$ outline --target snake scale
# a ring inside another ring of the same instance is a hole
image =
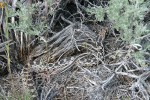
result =
[[[36,72],[37,73],[37,77],[41,77],[41,73],[47,72],[48,73],[50,74],[48,75],[56,75],[61,74],[71,69],[72,67],[77,66],[84,67],[82,66],[91,67],[95,65],[96,65],[98,60],[97,59],[95,56],[88,53],[83,53],[77,56],[69,57],[61,60],[54,63],[53,63],[46,65],[39,64],[33,63],[35,64],[31,65],[29,63],[24,67],[23,72],[24,78],[23,76],[24,80],[23,78],[24,85],[27,90],[27,87],[31,95],[32,99],[33,100],[38,100],[38,97],[36,88],[35,84],[33,80],[32,72]],[[40,78],[35,78],[38,79]],[[38,81],[37,79],[36,81]]]
[[[97,64],[97,60],[95,56],[94,58],[94,55],[90,55],[89,53],[85,53],[81,54],[77,56],[70,57],[63,59],[61,59],[61,60],[54,63],[51,63],[47,65],[37,64],[36,63],[32,65],[32,71],[39,72],[45,71],[45,70],[49,71],[53,69],[53,70],[56,69],[61,69],[60,72],[64,72],[70,68],[74,65],[78,65],[76,64],[83,66],[92,66],[96,64]]]
[[[38,100],[38,96],[39,94],[36,88],[38,86],[34,84],[38,81],[38,77],[44,77],[40,74],[42,73],[46,73],[46,75],[44,76],[48,77],[52,75],[58,75],[63,73],[66,72],[74,67],[91,67],[96,65],[97,63],[98,65],[98,59],[102,57],[102,52],[103,51],[99,50],[102,46],[99,47],[98,52],[97,49],[93,49],[91,50],[95,50],[97,51],[95,51],[91,53],[85,53],[85,52],[80,54],[76,56],[70,57],[68,57],[64,59],[62,59],[53,63],[47,64],[48,65],[33,63],[34,64],[28,63],[27,64],[23,69],[23,80],[25,88],[28,88],[28,90],[30,93],[33,100]],[[92,43],[94,43],[95,40],[95,42],[97,41],[96,36],[97,38],[97,35],[93,33],[85,26],[84,28],[88,29],[88,32],[87,30],[77,31],[76,36],[77,34],[76,38],[80,40],[79,38],[81,38],[81,40],[86,39],[88,40],[86,41],[81,41],[79,43],[77,42],[78,45],[82,45],[86,42],[90,45],[90,47],[89,45],[90,50],[91,48],[96,48]],[[36,78],[32,78],[34,77],[32,74],[32,73],[36,73]],[[99,54],[97,58],[94,54],[94,53]],[[92,34],[90,38],[89,34]],[[59,45],[59,49],[61,46],[62,45]],[[93,42],[90,44],[90,41]],[[52,38],[51,42],[53,40]],[[58,35],[54,36],[55,37]],[[56,44],[55,41],[54,43]],[[59,36],[58,38],[60,38]],[[49,41],[48,43],[50,43]],[[62,43],[61,41],[60,43]],[[65,45],[64,43],[63,45]],[[70,47],[69,49],[71,49]],[[57,51],[56,49],[55,51]],[[62,54],[61,52],[60,54]],[[30,62],[29,60],[28,62]],[[77,25],[78,27],[78,24]],[[79,25],[80,27],[80,24]],[[101,38],[101,35],[100,36]],[[68,45],[67,46],[68,48]],[[63,47],[64,49],[64,46]]]
[[[28,93],[28,91],[31,97],[30,99],[34,100],[38,100],[38,93],[37,93],[35,85],[33,80],[33,76],[32,75],[30,62],[31,58],[29,58],[26,63],[26,64],[23,69],[22,72],[22,78],[23,88],[25,91],[25,93]]]

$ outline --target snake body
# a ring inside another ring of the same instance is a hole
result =
[[[36,87],[38,86],[33,82],[38,81],[37,78],[33,79],[32,77],[33,77],[31,73],[36,73],[36,76],[38,76],[42,78],[41,73],[49,73],[44,76],[48,77],[50,75],[56,75],[61,74],[69,70],[75,66],[81,67],[86,66],[90,67],[94,66],[99,63],[98,62],[99,60],[93,54],[93,52],[96,53],[100,53],[100,57],[102,56],[101,51],[102,46],[99,45],[101,45],[99,39],[97,39],[98,35],[89,30],[85,25],[82,25],[82,29],[80,24],[71,25],[69,26],[65,29],[52,37],[51,39],[47,41],[48,44],[52,44],[50,46],[52,50],[54,53],[52,51],[52,55],[57,56],[63,54],[66,50],[66,49],[63,48],[67,48],[67,50],[74,50],[75,47],[67,43],[72,43],[72,35],[75,35],[74,36],[76,40],[76,44],[73,44],[79,47],[83,47],[84,48],[90,52],[92,52],[92,54],[86,53],[85,52],[80,54],[81,55],[70,57],[68,57],[59,61],[54,62],[47,65],[42,64],[38,64],[34,63],[34,64],[29,63],[24,67],[23,72],[24,77],[23,80],[25,80],[24,82],[30,92],[31,95],[34,100],[37,100],[38,97]],[[65,37],[66,41],[61,38],[61,40],[59,39],[60,37]],[[76,29],[75,33],[74,34],[71,33],[74,31],[70,31],[70,30],[74,30]],[[69,30],[68,30],[67,28],[69,28]],[[57,45],[58,47],[55,46]],[[85,43],[85,47],[84,45]],[[97,47],[98,45],[98,49]],[[69,51],[68,53],[70,53]],[[69,35],[66,35],[67,34]]]
[[[33,64],[31,68],[32,68],[32,71],[39,73],[47,70],[48,71],[54,70],[55,69],[59,69],[61,73],[64,72],[70,68],[75,65],[83,66],[87,66],[89,67],[97,64],[98,59],[93,55],[89,55],[86,53],[82,53],[84,54],[81,54],[77,56],[73,57],[69,57],[56,62],[55,63],[51,63],[48,65],[37,64]]]
[[[30,99],[33,100],[38,100],[38,97],[36,89],[35,84],[33,80],[33,76],[32,75],[30,62],[27,62],[27,63],[24,67],[22,71],[22,77],[23,87],[25,91],[25,93],[28,93],[28,91],[31,97]]]
[[[24,67],[23,72],[24,77],[23,78],[24,81],[23,81],[25,88],[29,90],[32,98],[34,100],[38,100],[38,97],[35,83],[34,82],[33,77],[31,73],[34,72],[36,72],[38,77],[40,76],[41,78],[41,73],[47,71],[50,75],[54,74],[56,75],[61,74],[71,69],[72,67],[77,66],[93,66],[97,64],[97,60],[92,54],[92,56],[87,53],[82,53],[84,54],[81,54],[77,56],[73,57],[69,57],[56,62],[52,64],[46,65],[35,65],[37,64],[30,65],[29,63]],[[35,78],[38,79],[40,78]],[[47,75],[46,77],[48,77]],[[37,79],[36,81],[38,81]]]

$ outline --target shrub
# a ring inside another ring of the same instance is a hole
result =
[[[148,45],[141,44],[142,39],[143,41],[144,36],[146,36],[149,34],[149,30],[147,28],[147,24],[146,26],[143,22],[144,16],[148,10],[147,3],[146,1],[142,0],[131,0],[133,1],[127,0],[110,0],[108,4],[109,5],[104,8],[100,7],[101,6],[96,7],[92,7],[87,10],[89,12],[92,14],[95,14],[96,19],[99,21],[103,21],[104,19],[104,15],[106,12],[109,21],[112,23],[112,27],[118,31],[119,31],[120,35],[120,37],[129,47],[140,50],[139,52],[134,52],[130,51],[128,52],[133,52],[129,55],[132,55],[136,60],[136,62],[142,66],[145,65],[143,61],[144,59],[144,53],[149,46],[149,44],[145,43]],[[147,40],[146,42],[148,42]]]

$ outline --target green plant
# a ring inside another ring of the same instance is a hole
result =
[[[91,14],[95,14],[96,20],[101,21],[105,20],[104,19],[104,16],[106,12],[105,13],[105,9],[100,6],[96,6],[98,7],[93,7],[89,9],[87,9],[87,12],[90,12]]]
[[[123,41],[127,42],[125,43],[131,47],[135,47],[135,44],[140,45],[141,45],[141,41],[143,38],[143,37],[148,35],[149,34],[149,30],[148,30],[146,25],[144,25],[143,21],[145,13],[148,11],[147,2],[143,0],[110,0],[108,6],[104,8],[100,7],[93,7],[87,10],[91,13],[94,14],[95,14],[96,19],[99,21],[103,21],[104,15],[104,13],[106,13],[109,20],[112,24],[112,27],[118,31],[120,32],[120,37]],[[143,49],[138,52],[129,54],[132,55],[136,60],[136,62],[142,66],[144,65],[142,61],[144,60],[144,54],[143,52],[150,46],[148,45],[143,45],[142,43]]]
[[[10,37],[15,37],[14,41],[12,41],[21,45],[17,45],[19,47],[14,49],[13,52],[17,51],[18,55],[20,55],[18,50],[21,48],[21,49],[26,46],[27,48],[29,44],[32,40],[30,39],[31,41],[28,41],[29,37],[33,35],[38,35],[42,32],[41,31],[47,26],[43,24],[45,23],[40,22],[35,24],[33,21],[32,15],[34,14],[34,5],[30,6],[24,5],[19,2],[16,3],[18,3],[17,6],[19,9],[20,10],[15,11],[7,5],[6,4],[4,8],[1,9],[5,11],[4,13],[5,17],[6,18],[3,18],[5,24],[3,24],[4,26],[4,33],[6,41],[12,40],[13,38]],[[13,78],[11,71],[11,65],[10,67],[11,61],[11,57],[12,57],[11,53],[12,48],[10,48],[10,44],[8,43],[5,44],[5,48],[7,59],[7,69],[8,67],[9,74],[11,77],[10,86],[11,84],[12,92],[10,89],[10,96],[5,98],[7,99],[5,100],[16,100],[17,97],[17,100],[31,100],[31,95],[27,92],[21,94],[16,91],[15,90],[16,86],[15,88]],[[19,18],[18,22],[10,22],[10,20],[8,20],[12,18],[13,17],[19,17]],[[15,32],[15,34],[10,32],[12,31],[10,30],[14,30]],[[0,99],[4,99],[3,95],[2,98],[0,95]],[[28,44],[23,46],[22,44]],[[16,38],[18,37],[19,37],[20,38]],[[26,40],[21,40],[24,39]],[[16,37],[14,36],[18,36]],[[16,56],[17,58],[17,55]]]
[[[9,7],[5,6],[5,11],[6,15],[5,24],[6,22],[5,27],[5,36],[8,41],[9,39],[9,33],[8,20],[8,8]],[[6,52],[7,58],[7,68],[10,74],[11,74],[10,61],[11,63],[10,56],[10,52],[9,43],[5,45]]]
[[[19,18],[18,22],[13,23],[9,23],[9,29],[14,29],[14,30],[22,32],[29,35],[40,35],[41,31],[46,27],[47,27],[43,22],[39,22],[37,19],[36,22],[33,22],[33,15],[35,14],[36,6],[34,4],[28,5],[30,4],[25,5],[19,2],[17,2],[17,7],[20,9],[14,12],[13,9],[9,9],[8,16],[9,17],[19,16],[17,17]]]

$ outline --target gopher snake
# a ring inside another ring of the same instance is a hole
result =
[[[36,63],[32,65],[32,71],[39,72],[41,72],[47,70],[47,71],[49,70],[60,69],[60,72],[64,72],[70,68],[74,65],[78,64],[82,66],[92,66],[98,63],[96,61],[98,60],[93,56],[95,55],[91,55],[88,53],[84,53],[82,54],[81,54],[77,56],[69,57],[61,60],[54,63],[50,63],[50,64],[46,66],[41,64],[36,64]]]
[[[91,67],[96,65],[97,63],[98,65],[98,59],[92,54],[87,53],[83,53],[79,55],[74,57],[69,57],[65,59],[61,60],[57,62],[46,65],[40,64],[36,64],[36,63],[31,65],[30,64],[28,68],[23,70],[24,72],[25,79],[25,81],[26,79],[25,84],[27,84],[29,90],[32,97],[33,98],[37,98],[34,100],[37,100],[38,97],[37,92],[38,92],[35,87],[37,87],[37,84],[34,84],[34,82],[31,82],[30,81],[36,81],[37,83],[38,79],[44,78],[44,80],[46,75],[46,79],[50,77],[51,75],[53,76],[64,73],[65,72],[71,69],[75,66],[76,67],[81,67],[86,66]],[[35,72],[36,73],[35,77],[37,77],[33,80],[32,77],[33,77],[30,73],[33,73]],[[102,57],[102,52],[98,50],[98,52],[96,49],[96,53],[100,53],[100,55],[98,56]],[[29,76],[28,77],[25,73],[28,73]],[[27,72],[25,72],[26,70]],[[29,74],[29,70],[30,72]],[[44,77],[43,75],[44,73]],[[28,83],[30,82],[30,84]]]
[[[31,58],[29,56],[29,58],[26,63],[26,64],[23,68],[22,72],[22,76],[23,88],[25,91],[25,92],[29,92],[30,95],[32,100],[38,100],[38,96],[35,85],[34,86],[33,76],[32,75],[30,62]]]
[[[31,74],[32,72],[36,72],[38,74],[35,76],[39,77],[43,77],[41,75],[41,73],[46,71],[49,74],[45,77],[48,77],[50,75],[56,75],[61,74],[67,71],[68,70],[69,70],[74,66],[86,66],[90,67],[96,65],[97,63],[97,59],[93,56],[95,55],[91,55],[89,53],[85,53],[78,55],[78,56],[66,58],[67,59],[63,59],[55,63],[49,64],[50,65],[46,65],[38,64],[40,65],[34,64],[32,65],[28,64],[28,66],[26,65],[23,70],[24,79],[25,81],[24,80],[24,85],[27,86],[26,89],[27,87],[33,99],[34,100],[38,100],[37,97],[38,99],[37,95],[37,91],[35,87],[36,87],[33,81],[32,75]],[[39,78],[35,78],[37,79]],[[37,81],[39,80],[35,80]]]

